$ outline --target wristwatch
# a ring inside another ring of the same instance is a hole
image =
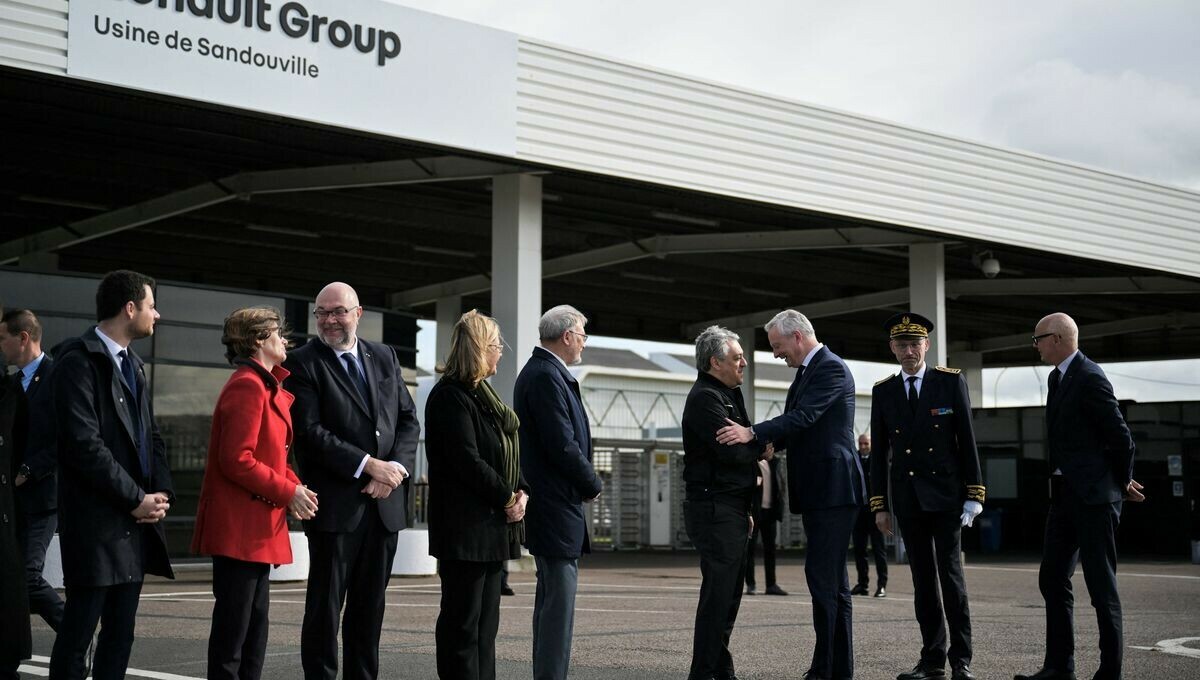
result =
[[[30,469],[27,464],[21,464],[17,469],[17,476],[22,476],[26,478],[32,477]]]

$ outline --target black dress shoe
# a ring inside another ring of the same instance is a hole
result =
[[[1062,672],[1051,669],[1044,668],[1031,675],[1026,675],[1018,674],[1014,675],[1014,680],[1076,680],[1076,675],[1072,672]]]
[[[814,670],[810,669],[803,675],[803,680],[830,680],[824,676],[817,674]]]
[[[850,591],[851,595],[858,596],[865,596],[869,594],[869,590],[867,584],[858,584]]]
[[[768,585],[764,593],[768,595],[781,596],[786,596],[789,594],[777,585]]]
[[[886,588],[880,585],[875,592],[873,597],[879,598],[883,598],[887,597]]]
[[[901,673],[897,676],[897,680],[930,680],[936,678],[944,678],[946,674],[944,669],[924,665],[919,663],[912,671]]]
[[[512,588],[506,585],[503,585],[500,591],[502,596],[514,596],[515,592]]]
[[[955,665],[953,669],[952,680],[977,680],[976,676],[971,671],[968,664],[963,664]]]
[[[745,595],[756,595],[757,591],[755,585],[746,585]]]

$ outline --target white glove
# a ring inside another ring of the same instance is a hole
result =
[[[962,515],[960,517],[961,522],[963,527],[972,527],[974,519],[982,512],[983,507],[981,503],[972,500],[968,500],[964,502]]]

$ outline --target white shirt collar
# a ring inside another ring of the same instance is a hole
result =
[[[914,374],[905,373],[903,369],[901,371],[901,376],[906,382],[909,377],[915,377],[918,384],[921,383],[928,367],[928,363],[923,363],[919,371]]]
[[[121,362],[118,353],[127,349],[127,347],[122,346],[114,340],[108,336],[97,326],[95,329],[97,335],[106,347],[114,362]]]
[[[546,348],[539,345],[537,348],[548,354],[554,358],[565,368],[569,370],[569,368],[564,360],[558,355],[554,352]]]
[[[806,368],[812,360],[815,355],[820,349],[824,347],[823,343],[818,343],[806,356],[801,364]]]
[[[1075,350],[1066,358],[1062,362],[1058,364],[1057,368],[1060,372],[1060,376],[1065,375],[1066,372],[1073,359],[1074,359],[1079,352],[1079,350]]]

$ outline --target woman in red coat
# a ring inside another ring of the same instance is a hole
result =
[[[290,408],[294,397],[280,386],[289,372],[280,365],[286,357],[287,342],[280,312],[267,306],[236,310],[225,321],[222,342],[226,347],[226,357],[236,368],[219,395],[213,417],[207,465],[198,507],[192,552],[213,556],[213,589],[215,601],[208,651],[208,678],[257,679],[262,671],[268,634],[269,572],[271,566],[293,561],[285,516],[288,511],[300,519],[311,519],[317,510],[316,494],[303,486],[286,461],[292,437]]]

